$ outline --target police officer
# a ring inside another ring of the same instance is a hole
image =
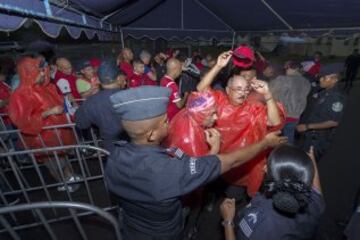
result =
[[[319,160],[329,147],[333,136],[343,114],[345,102],[345,95],[338,85],[340,78],[340,73],[342,70],[343,66],[339,64],[332,64],[321,68],[320,74],[320,85],[323,90],[314,96],[315,98],[311,104],[311,108],[306,118],[302,120],[300,125],[299,123],[296,128],[298,132],[302,134],[303,141],[302,146],[307,152],[310,146],[314,146],[316,159]]]
[[[169,89],[155,86],[142,86],[142,87],[121,91],[112,95],[110,99],[115,110],[122,119],[121,123],[130,138],[131,142],[118,143],[108,160],[105,172],[105,179],[109,190],[117,196],[122,212],[123,238],[127,240],[160,239],[164,240],[169,239],[173,240],[182,239],[183,224],[182,209],[180,197],[205,184],[215,179],[223,173],[251,159],[264,149],[286,142],[286,138],[280,137],[275,133],[268,134],[262,141],[231,153],[216,155],[220,146],[220,134],[214,129],[207,131],[206,136],[207,141],[211,147],[211,155],[197,158],[188,156],[179,149],[165,149],[160,146],[161,141],[167,136],[168,121],[166,112],[170,94]]]
[[[325,203],[321,191],[321,187],[316,166],[315,160],[310,158],[304,151],[296,147],[289,145],[284,145],[273,150],[268,159],[266,171],[266,176],[264,179],[262,191],[256,194],[247,206],[241,212],[235,213],[235,199],[225,199],[220,207],[226,240],[262,240],[267,239],[271,240],[288,239],[313,239],[317,228],[320,222],[320,218],[325,209]],[[234,228],[236,223],[237,228]]]
[[[103,61],[98,70],[98,74],[102,90],[87,99],[76,112],[75,117],[76,126],[80,129],[86,129],[94,125],[99,128],[101,138],[103,139],[103,145],[106,150],[111,151],[113,148],[113,143],[118,140],[122,139],[123,135],[119,115],[115,113],[110,102],[109,97],[121,89],[125,87],[126,81],[126,76],[120,71],[115,62],[107,61]]]

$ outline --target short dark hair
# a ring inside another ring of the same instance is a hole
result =
[[[133,65],[144,65],[144,64],[140,59],[137,59],[133,60]]]
[[[312,183],[314,176],[314,167],[312,161],[305,151],[291,145],[283,145],[273,150],[268,159],[267,166],[267,173],[264,182],[264,192],[267,197],[272,198],[274,207],[279,211],[286,214],[295,214],[305,208],[308,204],[310,200],[310,195]]]

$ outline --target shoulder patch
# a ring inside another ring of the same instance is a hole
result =
[[[260,219],[259,211],[250,211],[242,218],[239,224],[239,227],[246,237],[249,238],[254,230],[256,225],[259,223]]]
[[[266,211],[267,210],[262,207],[257,207],[253,205],[254,206],[247,206],[244,210],[244,211],[239,218],[240,220],[238,224],[239,232],[240,230],[245,237],[250,238],[253,232],[255,232],[258,227],[262,225],[266,218]]]
[[[335,112],[341,112],[343,109],[343,104],[340,102],[336,102],[332,104],[332,110]]]

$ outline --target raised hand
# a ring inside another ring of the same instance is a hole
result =
[[[216,154],[218,153],[220,149],[221,137],[220,133],[214,128],[209,129],[205,130],[206,142],[210,145],[211,149],[211,154]]]
[[[281,136],[280,137],[281,131],[276,131],[274,132],[268,133],[265,137],[265,139],[267,147],[269,147],[273,148],[279,145],[287,143],[288,140],[287,137]]]
[[[218,56],[217,61],[217,66],[221,67],[222,68],[226,66],[227,66],[227,65],[232,57],[232,51],[227,51],[222,53]]]

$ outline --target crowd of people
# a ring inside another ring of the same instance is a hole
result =
[[[199,214],[199,207],[213,203],[206,200],[216,191],[210,182],[221,181],[226,185],[222,192],[226,198],[220,206],[226,239],[311,239],[314,235],[325,207],[317,170],[317,164],[329,148],[344,111],[346,95],[339,86],[343,64],[321,65],[321,53],[316,53],[313,60],[302,62],[291,60],[285,62],[281,73],[276,73],[274,65],[260,53],[252,50],[249,46],[243,45],[234,50],[222,52],[217,58],[209,54],[203,56],[197,51],[190,58],[177,50],[170,50],[153,55],[144,49],[137,57],[130,48],[123,48],[117,57],[84,59],[75,70],[70,60],[64,57],[49,59],[40,54],[25,54],[16,61],[16,72],[9,86],[5,81],[8,76],[3,71],[0,77],[0,113],[5,113],[4,126],[14,126],[20,130],[29,149],[75,144],[75,136],[70,130],[60,129],[58,134],[43,127],[75,122],[78,129],[85,130],[92,126],[98,128],[103,147],[110,152],[106,165],[105,180],[109,191],[115,195],[122,210],[122,226],[124,239],[176,239],[191,238],[191,230],[198,223],[189,219]],[[75,174],[61,155],[59,162],[66,179],[60,178],[58,166],[47,156],[38,155],[37,161],[44,162],[52,176],[59,182],[76,183],[81,177]],[[76,191],[76,185],[59,186],[58,191]],[[354,66],[347,60],[347,72],[354,79]],[[237,213],[236,204],[244,201],[250,203]],[[190,225],[189,231],[184,231],[185,222]],[[183,206],[190,210],[189,214],[184,214]]]

